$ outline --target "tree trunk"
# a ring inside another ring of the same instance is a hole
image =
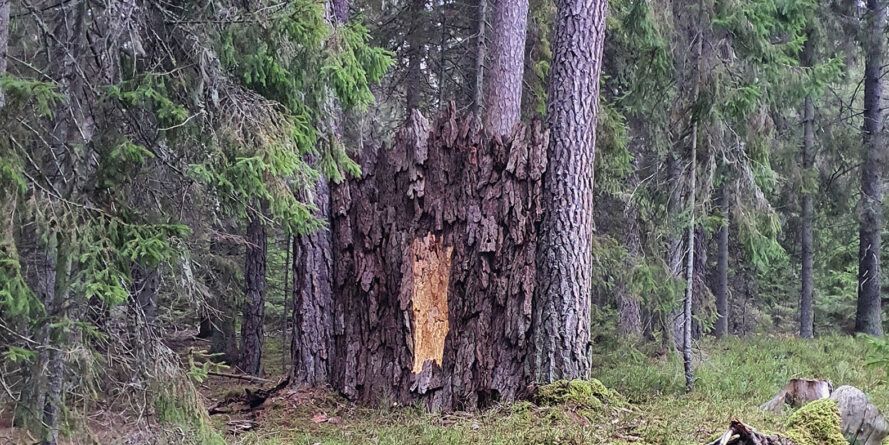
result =
[[[639,210],[634,193],[625,203],[624,218],[625,224],[623,236],[625,246],[627,250],[627,262],[624,276],[617,285],[616,291],[619,317],[618,330],[621,336],[636,340],[640,339],[643,333],[641,304],[639,296],[632,293],[630,287],[631,272],[642,254],[641,236],[639,225]],[[626,184],[627,190],[635,190],[639,185],[639,171],[642,152],[637,141],[632,141],[630,146],[633,153],[632,166],[633,170]]]
[[[136,264],[131,268],[132,280],[132,294],[135,300],[135,306],[148,325],[152,325],[156,319],[157,313],[157,293],[159,285],[159,275],[156,266],[148,266],[140,264]]]
[[[717,268],[716,277],[715,294],[717,317],[714,328],[714,333],[717,338],[722,338],[728,334],[729,309],[728,298],[728,282],[729,238],[730,216],[728,194],[728,184],[723,184],[719,193],[719,202],[724,221],[717,233]]]
[[[422,100],[422,84],[423,80],[422,65],[425,51],[423,47],[425,31],[424,15],[425,15],[426,0],[408,0],[409,31],[406,37],[408,48],[408,65],[405,89],[406,97],[406,112],[408,117],[413,110],[418,110]]]
[[[489,55],[490,61],[487,84],[485,86],[485,125],[492,134],[509,135],[521,118],[521,101],[523,86],[525,43],[529,0],[497,0],[493,9],[491,44]]]
[[[293,251],[294,283],[293,330],[291,344],[292,366],[291,375],[292,383],[298,386],[314,387],[329,384],[330,362],[332,358],[333,320],[332,268],[333,264],[331,231],[326,228],[310,235],[294,236]],[[331,193],[326,179],[320,179],[315,188],[315,217],[325,221],[331,221],[330,206]]]
[[[474,111],[479,116],[483,115],[485,107],[484,102],[485,68],[487,49],[487,44],[486,37],[488,0],[479,0],[478,5],[478,26],[476,38],[477,44],[477,49],[475,71],[474,102]]]
[[[548,150],[549,165],[544,182],[543,209],[537,265],[538,287],[534,302],[534,371],[538,382],[587,377],[590,369],[589,348],[590,299],[592,264],[593,201],[596,120],[598,114],[599,82],[606,20],[607,0],[558,0],[553,36],[553,54],[548,101],[548,123],[551,134]]]
[[[7,65],[7,57],[10,19],[9,15],[11,0],[0,0],[0,76],[6,75]],[[0,111],[5,107],[5,95],[2,87],[0,88]]]
[[[325,228],[312,234],[293,237],[293,301],[291,351],[292,364],[290,374],[291,384],[301,387],[314,387],[328,385],[330,381],[331,362],[333,358],[333,312],[334,304],[332,286],[334,253],[330,230]],[[304,201],[311,197],[316,209],[315,217],[332,225],[330,209],[332,195],[328,179],[320,178],[316,183],[313,195],[304,196]],[[349,0],[329,0],[326,5],[328,9],[327,20],[334,26],[340,26],[348,21]],[[342,114],[337,105],[331,101],[332,137],[341,138],[340,129]],[[413,0],[412,5],[424,3]],[[411,99],[408,95],[409,107]]]
[[[881,284],[880,259],[882,221],[882,186],[883,160],[882,115],[881,105],[882,89],[881,68],[884,60],[886,15],[884,2],[877,0],[867,0],[867,27],[864,34],[865,58],[863,146],[861,172],[861,194],[859,206],[859,253],[858,296],[855,331],[882,337],[880,288]]]
[[[804,128],[802,151],[802,167],[804,180],[802,185],[801,246],[801,292],[800,297],[799,334],[801,338],[814,338],[814,320],[813,297],[814,288],[813,265],[813,243],[814,201],[811,180],[813,173],[815,152],[814,141],[814,103],[811,93],[804,98],[803,122]],[[814,48],[814,32],[808,31],[801,59],[802,65],[807,68],[813,66]]]
[[[694,385],[694,373],[692,359],[692,306],[694,294],[694,284],[695,224],[696,176],[698,123],[694,121],[691,136],[691,160],[689,168],[689,197],[688,210],[690,218],[687,238],[689,247],[686,258],[686,287],[683,305],[683,335],[682,350],[686,388],[686,392],[692,392]]]
[[[239,366],[242,371],[251,375],[260,375],[261,369],[262,348],[264,336],[263,330],[264,324],[266,277],[267,238],[263,220],[262,210],[255,209],[249,211],[249,220],[247,228],[244,274],[245,282],[245,300],[243,306],[241,329],[242,344],[240,349]]]
[[[453,107],[434,127],[416,111],[397,136],[393,147],[361,159],[363,176],[334,186],[332,204],[335,262],[335,353],[332,381],[334,388],[355,401],[376,402],[418,403],[434,410],[474,409],[516,399],[523,394],[529,380],[526,366],[535,276],[536,226],[540,212],[540,181],[546,165],[545,148],[546,135],[539,126],[510,138],[487,140],[485,130],[477,128],[473,118],[458,118]]]
[[[682,263],[685,251],[684,242],[684,233],[680,230],[675,229],[679,224],[680,220],[679,216],[682,211],[682,167],[678,155],[672,153],[667,156],[667,183],[671,186],[666,210],[672,227],[667,240],[667,265],[672,278],[679,279],[683,276]],[[663,322],[663,338],[664,348],[673,351],[678,351],[682,346],[683,316],[682,308],[677,307],[671,310]]]

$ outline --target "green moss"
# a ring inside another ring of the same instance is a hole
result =
[[[588,380],[561,380],[539,387],[537,391],[536,402],[542,406],[552,406],[563,405],[577,408],[597,411],[608,405],[620,405],[624,404],[622,397],[617,393],[609,389],[598,380],[594,379]]]
[[[828,399],[823,399],[807,404],[792,414],[788,420],[786,436],[798,445],[848,445],[842,434],[840,418],[836,401]]]

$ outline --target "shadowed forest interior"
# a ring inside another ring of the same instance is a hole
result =
[[[0,444],[566,444],[877,445],[888,442],[889,370],[881,263],[887,147],[883,93],[887,66],[887,0],[0,0]]]

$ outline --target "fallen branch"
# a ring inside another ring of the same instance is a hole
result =
[[[258,377],[246,375],[237,374],[211,371],[206,372],[209,376],[213,376],[229,378],[250,381],[256,383],[272,383],[272,381]]]
[[[747,425],[737,420],[733,420],[730,425],[729,429],[718,439],[706,445],[794,445],[794,443],[788,439],[777,435],[767,435],[759,432]]]

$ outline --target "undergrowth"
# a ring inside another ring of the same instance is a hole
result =
[[[596,355],[593,373],[604,385],[561,382],[549,403],[521,402],[474,414],[459,413],[448,415],[428,414],[417,408],[362,409],[336,400],[274,407],[265,411],[257,430],[228,439],[232,443],[241,445],[340,444],[597,444],[699,444],[725,430],[734,417],[763,430],[790,431],[790,411],[778,417],[761,411],[758,406],[772,397],[792,377],[828,378],[837,386],[847,384],[859,387],[881,408],[889,408],[889,388],[883,384],[887,375],[882,367],[867,367],[868,341],[842,336],[832,336],[809,341],[788,338],[766,337],[702,341],[696,350],[697,384],[695,392],[685,395],[681,361],[671,357],[649,355],[627,346],[605,348]],[[585,399],[591,394],[597,400]]]

